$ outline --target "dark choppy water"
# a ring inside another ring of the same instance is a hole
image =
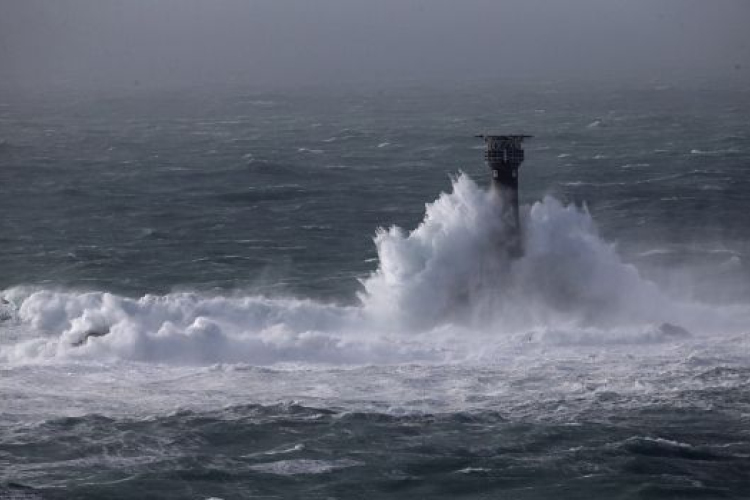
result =
[[[747,498],[750,494],[750,280],[746,192],[750,191],[750,95],[747,91],[675,88],[587,89],[540,85],[525,88],[399,89],[377,92],[140,92],[112,97],[65,94],[8,97],[0,101],[0,194],[2,199],[0,341],[0,497],[63,498],[551,498]],[[525,256],[509,261],[498,246],[497,206],[483,192],[482,144],[471,136],[488,131],[533,133],[521,175]]]

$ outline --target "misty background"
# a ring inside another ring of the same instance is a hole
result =
[[[750,3],[745,0],[573,0],[562,2],[546,0],[376,0],[126,0],[0,0],[0,84],[3,88],[41,90],[53,88],[94,89],[185,87],[234,84],[276,88],[315,85],[383,84],[405,82],[459,82],[478,79],[526,80],[553,79],[665,82],[708,80],[744,85],[750,76]]]

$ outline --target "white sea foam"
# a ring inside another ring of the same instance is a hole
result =
[[[734,154],[740,152],[740,150],[735,148],[728,148],[730,149],[708,150],[693,149],[689,152],[693,155],[706,156],[714,156],[726,154]]]
[[[319,474],[331,472],[339,469],[362,465],[364,463],[349,459],[329,460],[295,459],[297,460],[286,460],[274,462],[258,464],[250,467],[252,469],[261,472],[285,476],[303,474]]]
[[[547,198],[522,210],[524,256],[511,260],[504,247],[502,218],[498,201],[463,174],[453,182],[453,190],[427,205],[424,221],[410,233],[398,227],[379,230],[375,238],[379,262],[377,270],[362,281],[359,306],[343,306],[293,298],[272,298],[251,294],[217,296],[195,293],[177,293],[130,298],[102,292],[15,288],[3,293],[16,309],[3,315],[0,332],[14,331],[0,340],[0,359],[16,363],[55,359],[129,360],[191,364],[226,362],[262,364],[296,361],[316,363],[388,363],[409,360],[456,360],[490,355],[513,343],[577,344],[657,342],[675,340],[658,326],[668,322],[698,333],[717,331],[734,332],[746,326],[747,308],[721,309],[677,302],[639,274],[637,268],[620,260],[614,246],[600,238],[588,210]]]

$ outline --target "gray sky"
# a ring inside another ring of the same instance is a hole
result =
[[[0,84],[41,88],[49,86],[116,87],[134,85],[161,86],[239,83],[263,86],[407,81],[452,82],[480,78],[547,79],[637,79],[668,82],[692,76],[722,80],[750,80],[750,0],[251,0],[0,0]]]

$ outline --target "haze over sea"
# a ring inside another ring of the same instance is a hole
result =
[[[529,84],[399,85],[378,90],[317,88],[264,92],[244,88],[27,93],[0,102],[0,297],[0,498],[572,498],[750,498],[750,186],[750,92],[744,87],[537,83]],[[497,205],[486,191],[488,180],[479,133],[532,133],[520,173],[524,256],[510,260],[504,252]]]

